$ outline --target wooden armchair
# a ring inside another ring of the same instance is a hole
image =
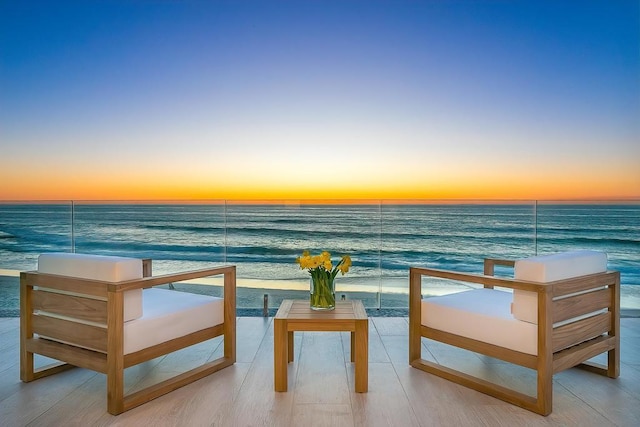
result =
[[[150,260],[61,253],[39,255],[38,271],[21,272],[20,367],[21,380],[27,382],[74,367],[80,367],[107,374],[107,407],[109,413],[116,415],[236,363],[236,280],[235,265],[152,277]],[[224,356],[193,369],[129,395],[124,395],[124,369],[155,358],[221,335],[223,335]],[[222,274],[224,282],[224,296],[220,298],[156,288],[154,286]],[[43,355],[63,362],[34,370],[34,354]]]
[[[619,272],[606,270],[606,254],[590,251],[577,251],[513,261],[485,259],[484,275],[471,274],[425,268],[410,268],[409,347],[409,363],[414,367],[543,415],[549,415],[552,410],[552,375],[576,365],[615,379],[619,376],[619,327],[620,279]],[[422,337],[438,341],[535,370],[537,374],[537,395],[532,396],[422,358]],[[422,298],[422,278],[471,283],[484,287],[450,295]],[[515,267],[515,279],[493,276],[495,265]],[[604,352],[609,352],[606,366],[585,362],[589,359]],[[493,287],[509,288],[512,292],[498,290]]]

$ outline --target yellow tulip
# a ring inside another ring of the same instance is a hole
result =
[[[352,266],[352,262],[350,256],[346,255],[342,256],[341,261],[334,267],[331,260],[331,254],[327,251],[323,251],[318,255],[311,255],[308,250],[304,250],[301,255],[295,259],[295,262],[299,264],[301,269],[308,269],[312,273],[318,271],[323,271],[334,277],[339,270],[343,275],[348,272],[350,267]]]

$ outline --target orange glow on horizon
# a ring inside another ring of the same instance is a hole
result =
[[[138,181],[135,185],[130,183],[103,183],[95,182],[77,186],[63,180],[56,180],[53,186],[30,185],[15,186],[0,190],[0,200],[11,201],[65,200],[90,201],[143,201],[147,200],[190,201],[225,200],[231,202],[273,203],[279,201],[292,201],[304,203],[322,202],[349,203],[374,203],[379,200],[410,201],[482,200],[495,201],[552,200],[640,200],[640,196],[636,187],[630,185],[626,187],[617,186],[615,193],[604,186],[591,185],[581,186],[560,185],[556,183],[542,182],[532,183],[512,181],[501,185],[477,183],[473,185],[463,184],[411,186],[406,185],[390,186],[386,188],[360,188],[353,186],[342,188],[325,188],[313,189],[297,187],[285,188],[272,188],[265,186],[246,187],[238,185],[230,185],[221,187],[201,185],[192,186],[149,181]]]
[[[324,179],[318,171],[308,171],[304,174],[283,172],[271,174],[246,167],[219,169],[214,168],[162,167],[119,170],[113,167],[55,167],[44,164],[28,167],[13,165],[0,171],[1,181],[13,183],[0,187],[0,201],[51,201],[55,200],[94,201],[161,201],[204,201],[217,200],[250,202],[303,201],[332,201],[343,203],[386,200],[405,201],[481,200],[496,201],[565,200],[640,200],[640,173],[631,167],[611,166],[596,173],[564,170],[533,173],[530,169],[501,168],[479,165],[473,170],[472,165],[444,167],[418,168],[389,167],[371,172],[374,168],[349,175],[349,170],[337,170]]]

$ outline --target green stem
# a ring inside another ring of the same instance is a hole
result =
[[[320,271],[316,271],[315,274],[311,274],[312,278],[312,282],[310,296],[310,301],[311,307],[314,307],[322,309],[331,309],[335,307],[335,293],[333,283],[333,277],[329,274],[324,274]]]

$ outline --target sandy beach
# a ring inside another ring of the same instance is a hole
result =
[[[263,316],[265,295],[268,299],[268,315],[273,316],[283,299],[308,299],[308,282],[299,280],[285,281],[249,279],[237,278],[237,316]],[[362,300],[370,316],[408,316],[408,281],[404,279],[393,279],[382,286],[383,293],[365,291],[371,287],[354,280],[336,285],[336,299],[357,299]],[[19,317],[19,273],[2,269],[0,276],[0,317]],[[640,286],[621,285],[621,312],[623,316],[634,317],[640,316]],[[177,283],[173,285],[176,290],[216,296],[222,295],[221,279],[210,279],[196,283]],[[464,286],[454,286],[430,287],[428,296],[464,290]],[[405,287],[399,286],[401,282],[406,283]],[[396,290],[391,292],[383,290]]]

